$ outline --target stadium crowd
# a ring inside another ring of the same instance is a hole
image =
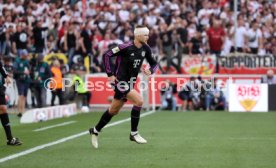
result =
[[[113,46],[133,39],[133,30],[136,25],[146,25],[151,29],[148,43],[159,60],[165,60],[167,69],[163,73],[169,73],[169,67],[174,66],[179,73],[183,54],[189,56],[207,54],[215,54],[219,56],[225,56],[236,51],[241,52],[261,55],[268,54],[276,55],[276,0],[238,0],[238,14],[236,20],[233,10],[233,0],[113,0],[86,0],[86,10],[82,0],[35,0],[31,1],[23,0],[0,0],[0,57],[5,63],[6,67],[12,71],[16,80],[30,81],[31,86],[25,82],[19,85],[23,96],[22,101],[23,103],[27,88],[33,88],[33,84],[38,78],[40,83],[48,77],[45,73],[38,73],[41,68],[50,72],[51,68],[46,64],[41,64],[45,55],[52,53],[64,53],[68,59],[68,65],[61,60],[54,64],[59,66],[63,75],[79,70],[84,70],[82,66],[84,58],[88,57],[92,60],[89,68],[91,73],[103,72],[102,61],[103,52]],[[177,57],[177,64],[171,61],[172,57]],[[39,94],[44,92],[39,84]],[[238,23],[235,31],[235,19]],[[46,102],[39,101],[40,106]]]
[[[0,53],[2,57],[6,55],[18,56],[18,51],[25,49],[33,53],[43,53],[44,55],[54,52],[61,52],[66,54],[69,60],[70,68],[73,63],[73,56],[79,54],[84,57],[88,55],[93,57],[93,64],[91,69],[95,72],[101,72],[101,58],[104,51],[113,44],[119,44],[133,39],[133,29],[135,25],[140,24],[147,25],[151,30],[149,44],[153,49],[154,53],[160,57],[169,58],[178,54],[180,58],[183,53],[192,55],[199,54],[213,53],[225,55],[233,51],[234,39],[238,51],[257,54],[276,54],[276,15],[276,0],[238,0],[239,4],[238,8],[239,12],[237,18],[238,25],[235,39],[234,23],[235,19],[233,9],[233,0],[135,0],[131,1],[115,0],[87,0],[86,10],[83,10],[82,1],[74,0],[66,0],[62,1],[54,0],[37,0],[33,1],[15,0],[0,0]],[[171,66],[168,60],[168,67]]]

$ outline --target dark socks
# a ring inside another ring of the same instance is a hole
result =
[[[108,109],[102,116],[100,120],[96,126],[95,127],[98,132],[100,132],[103,127],[112,119],[113,115],[109,114],[109,113]]]
[[[137,130],[138,125],[139,123],[140,115],[141,107],[135,106],[133,106],[131,113],[131,130],[132,132],[136,132]]]
[[[3,113],[5,114],[0,114],[0,118],[4,129],[6,134],[7,140],[11,140],[13,138],[12,135],[10,125],[9,118],[7,113]]]

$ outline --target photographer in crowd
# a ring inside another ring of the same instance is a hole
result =
[[[177,88],[176,84],[174,84],[168,80],[166,80],[163,87],[162,86],[160,93],[161,91],[161,101],[162,105],[160,109],[161,110],[169,110],[176,111],[177,109],[176,110],[177,104],[176,99],[174,95],[176,92],[177,94]]]

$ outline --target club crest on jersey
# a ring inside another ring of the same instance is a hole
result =
[[[131,56],[134,56],[134,53],[131,53]]]
[[[145,57],[145,53],[146,55],[145,51],[141,51],[143,52],[141,53],[142,57]]]
[[[112,49],[113,54],[115,54],[119,52],[120,51],[119,47],[116,47]]]

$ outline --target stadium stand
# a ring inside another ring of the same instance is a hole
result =
[[[30,69],[34,71],[37,64],[37,55],[45,55],[45,61],[51,64],[54,59],[59,59],[62,63],[61,68],[64,76],[72,74],[76,66],[81,69],[86,59],[90,58],[85,68],[88,73],[98,73],[103,72],[102,57],[104,51],[114,46],[133,39],[133,30],[136,25],[146,25],[151,29],[149,43],[160,64],[159,74],[200,74],[204,75],[219,74],[265,74],[267,70],[262,67],[270,67],[275,71],[274,58],[276,54],[276,0],[238,0],[238,11],[236,19],[233,9],[233,0],[132,0],[128,1],[120,0],[88,0],[84,1],[76,0],[36,0],[32,1],[20,0],[0,0],[0,59],[8,58],[12,60],[10,64],[18,57],[21,50],[27,49],[31,56],[29,60]],[[267,66],[265,60],[262,66],[254,63],[266,57],[271,61]],[[233,68],[234,64],[244,64],[243,70]],[[31,79],[35,76],[31,71]],[[237,26],[235,29],[235,21],[237,21]],[[51,54],[55,56],[46,57]]]

